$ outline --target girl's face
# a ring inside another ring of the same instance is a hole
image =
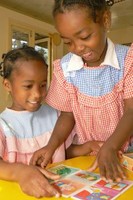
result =
[[[16,66],[17,64],[16,70],[13,71],[11,75],[10,81],[6,79],[4,80],[4,84],[9,93],[11,94],[13,103],[12,104],[11,109],[18,111],[24,111],[22,110],[32,111],[30,112],[36,111],[40,107],[41,103],[44,98],[46,94],[47,73],[47,68],[42,61],[30,60],[28,61],[17,61]]]
[[[106,33],[107,25],[110,24],[110,13],[106,11],[103,16],[100,22],[99,23],[95,23],[91,17],[90,17],[85,8],[81,8],[81,10],[77,9],[77,10],[66,11],[65,13],[60,13],[56,14],[55,19],[55,24],[58,31],[63,39],[64,43],[67,44],[68,48],[69,51],[82,57],[84,61],[84,62],[88,64],[88,66],[97,66],[103,61],[106,51]]]

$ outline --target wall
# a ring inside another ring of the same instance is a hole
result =
[[[0,62],[2,61],[1,58],[2,54],[6,52],[10,49],[10,40],[9,42],[10,34],[10,27],[12,23],[15,24],[20,24],[24,26],[25,27],[30,28],[36,31],[38,31],[44,34],[48,35],[53,33],[56,31],[53,26],[49,24],[35,19],[30,17],[16,12],[0,6],[0,46]],[[2,79],[0,76],[0,112],[2,111],[7,104],[8,95],[7,94],[4,90],[2,84]],[[53,59],[54,59],[62,57],[63,53],[63,46],[61,42],[61,45],[57,46],[53,44]]]
[[[125,44],[132,43],[133,41],[133,26],[130,26],[130,27],[122,29],[117,30],[113,30],[108,33],[109,37],[111,38],[113,42],[121,44]]]

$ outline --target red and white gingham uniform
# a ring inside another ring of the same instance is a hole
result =
[[[76,124],[75,127],[77,138],[76,143],[81,144],[85,142],[94,140],[99,141],[106,141],[111,135],[114,131],[119,121],[123,114],[124,99],[133,98],[133,44],[127,53],[124,65],[124,70],[123,76],[119,81],[114,84],[114,86],[110,92],[101,96],[92,96],[81,92],[75,85],[68,81],[64,75],[61,65],[61,60],[56,60],[54,63],[54,67],[53,78],[46,98],[46,102],[53,107],[61,111],[73,112],[75,119]],[[107,66],[103,66],[93,67],[92,70],[103,68],[103,71]],[[105,75],[105,86],[108,80]],[[108,58],[111,59],[112,55],[108,56]],[[127,144],[125,148],[127,150]],[[119,56],[120,61],[121,56]]]

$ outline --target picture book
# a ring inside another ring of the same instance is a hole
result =
[[[121,161],[123,166],[124,167],[129,170],[132,171],[133,171],[133,153],[125,153],[127,154],[123,154]]]
[[[105,181],[101,179],[99,174],[90,172],[69,166],[65,165],[60,165],[47,169],[50,171],[56,174],[60,174],[60,179],[51,182],[52,185],[63,194],[61,195],[65,197],[70,197],[73,199],[81,200],[79,199],[86,200],[111,200],[115,199],[133,185],[133,181],[125,180],[124,180],[120,182],[116,182],[110,183]]]
[[[76,168],[61,164],[62,165],[58,165],[54,167],[47,169],[50,171],[61,176],[62,177],[70,175],[80,170],[78,169],[80,168]]]

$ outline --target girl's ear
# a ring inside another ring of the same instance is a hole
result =
[[[10,92],[11,90],[11,84],[9,80],[8,79],[4,79],[3,81],[3,85],[7,92]]]
[[[104,26],[106,31],[108,32],[111,26],[111,12],[108,10],[107,9],[104,13],[103,18],[103,24]]]

